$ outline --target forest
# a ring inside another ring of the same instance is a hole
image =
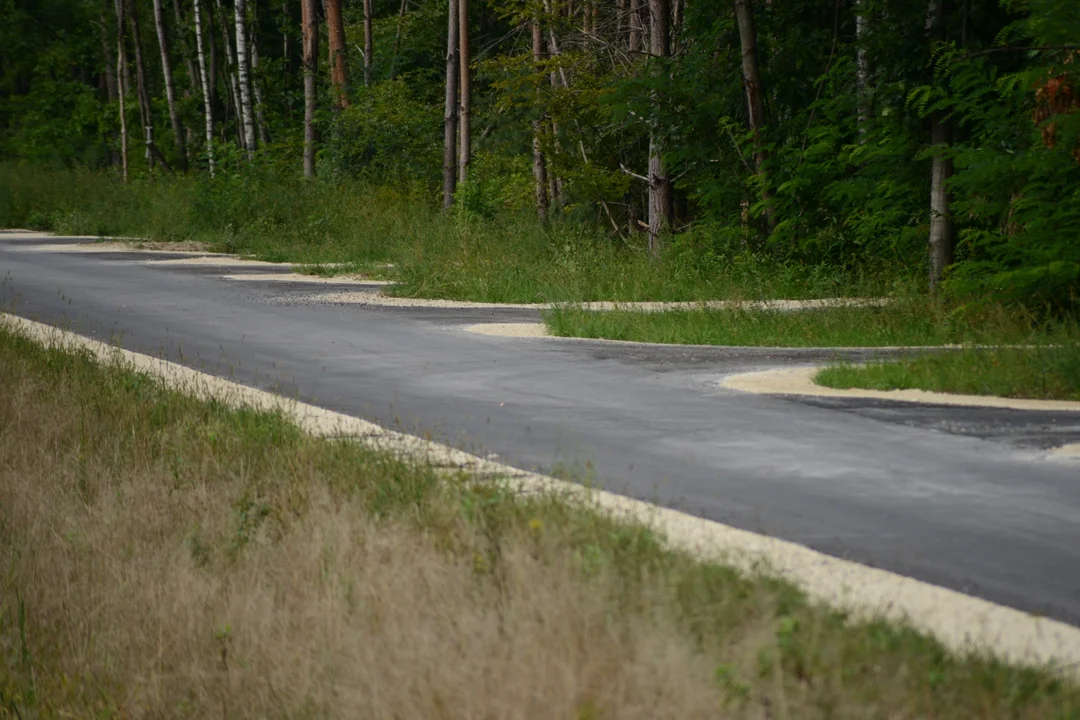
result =
[[[863,0],[810,1],[588,0],[2,0],[0,27],[0,220],[3,224],[98,234],[139,234],[165,239],[209,238],[227,249],[280,259],[396,262],[410,293],[496,300],[685,299],[742,294],[818,295],[887,292],[901,285],[966,301],[990,298],[1053,313],[1072,312],[1080,287],[1080,45],[1080,5],[1070,0]]]

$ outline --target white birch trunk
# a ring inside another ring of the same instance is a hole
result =
[[[246,13],[245,0],[235,0],[236,53],[238,73],[238,82],[240,93],[240,104],[243,127],[244,143],[249,161],[253,160],[256,147],[255,122],[252,100],[251,80],[249,72],[248,59],[248,43],[246,25]]]
[[[209,172],[213,178],[215,171],[213,148],[213,108],[211,100],[210,85],[208,80],[206,54],[204,50],[202,20],[200,7],[202,0],[193,0],[194,10],[198,63],[203,97],[207,156]]]

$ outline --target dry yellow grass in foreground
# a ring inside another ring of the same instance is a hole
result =
[[[308,438],[277,416],[232,410],[165,391],[148,378],[40,347],[0,329],[0,717],[156,717],[573,718],[1077,717],[1080,692],[1044,671],[1011,668],[983,658],[952,658],[931,640],[884,623],[850,623],[777,581],[751,578],[668,551],[648,530],[607,521],[580,504],[555,497],[520,498],[489,483],[441,476],[345,442]]]

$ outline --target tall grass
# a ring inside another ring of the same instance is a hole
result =
[[[84,356],[47,350],[0,329],[0,717],[695,718],[1074,717],[1080,710],[1080,690],[1042,670],[1016,668],[981,658],[952,656],[931,640],[890,624],[850,622],[784,584],[672,553],[647,529],[598,517],[585,506],[552,496],[523,498],[469,477],[447,477],[347,443],[304,436],[280,416],[231,409],[164,390],[152,379],[118,368],[103,368]]]
[[[686,300],[719,298],[814,297],[881,294],[898,278],[889,270],[858,271],[777,261],[751,255],[703,226],[672,239],[661,263],[650,262],[639,237],[629,241],[610,237],[597,227],[565,221],[542,226],[531,215],[508,211],[490,216],[460,211],[444,214],[424,186],[380,187],[354,182],[307,181],[266,167],[229,175],[137,179],[125,186],[110,174],[77,169],[57,170],[25,165],[0,164],[0,225],[29,227],[73,234],[138,236],[160,241],[199,240],[221,251],[249,254],[261,259],[307,263],[344,263],[357,267],[392,262],[401,285],[394,292],[413,296],[515,302],[610,300]]]
[[[840,388],[865,388],[877,390],[918,389],[939,392],[1024,398],[1080,401],[1080,340],[1022,348],[966,349],[962,351],[940,355],[926,355],[889,362],[877,362],[864,365],[839,365],[823,369],[815,376],[815,382],[826,386]]]
[[[855,304],[803,310],[764,309],[738,305],[725,309],[699,309],[650,312],[623,310],[596,312],[570,306],[545,311],[544,319],[552,333],[559,336],[596,338],[657,343],[794,347],[849,347],[926,346],[956,344],[1076,342],[1080,335],[1080,327],[1072,319],[1040,318],[1025,310],[987,303],[962,306],[939,297],[899,294],[886,304],[867,306]]]

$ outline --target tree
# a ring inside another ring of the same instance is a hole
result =
[[[768,156],[764,134],[764,128],[766,124],[765,95],[761,80],[760,67],[757,45],[757,37],[751,0],[735,0],[734,6],[740,39],[743,77],[749,128],[752,134],[755,149],[754,158],[755,168],[761,188],[761,196],[765,209],[766,225],[770,232],[773,226],[773,217],[769,204],[771,195],[768,189],[765,168]]]
[[[248,44],[245,0],[234,0],[238,78],[240,93],[244,143],[249,160],[253,160],[256,147],[255,122],[252,100],[251,78],[249,73],[248,54]]]
[[[364,24],[364,81],[365,87],[370,87],[372,82],[373,46],[372,11],[372,0],[363,0]]]
[[[167,170],[167,165],[154,144],[152,110],[142,50],[141,36],[137,10],[137,3],[133,0],[123,0],[126,4],[127,19],[131,31],[135,55],[137,96],[139,103],[140,115],[145,135],[145,154],[148,166],[152,167],[155,159],[161,160]]]
[[[469,0],[456,0],[458,7],[459,29],[459,93],[460,97],[458,181],[462,183],[466,181],[471,160],[471,83],[469,37]]]
[[[210,84],[207,75],[207,64],[203,38],[202,16],[200,8],[202,0],[193,0],[198,62],[203,98],[203,110],[205,125],[206,149],[209,173],[213,178],[215,171],[213,148],[213,108]]]
[[[315,176],[315,152],[316,138],[315,117],[317,97],[318,46],[319,36],[316,0],[302,0],[303,59],[305,111],[304,118],[304,147],[303,160],[304,176],[310,178]]]
[[[121,155],[122,179],[126,183],[129,177],[128,132],[126,117],[126,105],[125,101],[127,89],[124,69],[126,65],[126,53],[124,43],[124,35],[125,13],[124,0],[115,0],[115,8],[117,33],[117,82],[119,105],[119,116],[121,135]]]
[[[221,0],[216,0],[219,26],[223,44],[222,49],[225,55],[225,63],[222,70],[227,76],[228,83],[226,87],[230,90],[229,96],[231,107],[234,108],[239,121],[236,127],[240,146],[246,149],[245,136],[243,132],[244,125],[243,106],[238,75],[236,71],[236,56],[233,51],[230,27],[226,11],[223,6]],[[228,121],[228,113],[226,113],[226,124]]]
[[[533,157],[533,173],[535,189],[535,199],[537,215],[541,222],[547,222],[548,218],[549,204],[547,184],[548,184],[546,163],[541,140],[543,124],[542,115],[538,115],[533,121],[533,135],[532,139]],[[535,17],[531,23],[532,37],[532,55],[537,73],[542,73],[542,62],[544,58],[544,46],[543,33],[539,17]],[[537,106],[540,107],[540,91],[539,83],[536,90]]]
[[[172,129],[177,150],[178,163],[181,170],[187,172],[187,152],[185,146],[185,140],[179,117],[170,51],[170,45],[165,24],[162,0],[153,1],[156,30],[161,54],[161,59],[166,91],[166,96]]]
[[[342,0],[326,0],[325,4],[329,57],[330,80],[336,97],[337,106],[341,108],[348,107],[349,103],[347,91],[348,82],[346,45],[344,23],[342,9]],[[365,57],[365,68],[367,61]]]
[[[448,0],[448,22],[445,87],[444,135],[443,182],[443,206],[448,209],[453,203],[456,190],[457,172],[458,106],[459,68],[458,59],[459,43],[458,30],[459,26],[458,9],[458,0]]]
[[[648,248],[653,258],[659,258],[661,251],[661,236],[670,229],[673,211],[671,193],[671,183],[665,167],[664,159],[663,130],[657,126],[657,119],[650,133],[648,164],[649,219],[648,230]],[[670,55],[669,9],[667,0],[649,0],[650,26],[650,60],[654,66],[652,73],[657,83],[661,82],[665,68],[664,63]],[[664,100],[663,92],[655,92],[654,97],[657,118],[662,117],[661,107]]]
[[[953,262],[955,244],[947,183],[952,174],[952,162],[946,153],[951,141],[951,130],[943,109],[934,109],[931,114],[931,142],[932,146],[929,251],[929,282],[932,289],[936,288],[942,278],[945,268]],[[945,43],[945,0],[930,0],[927,18],[927,29],[934,47]]]

